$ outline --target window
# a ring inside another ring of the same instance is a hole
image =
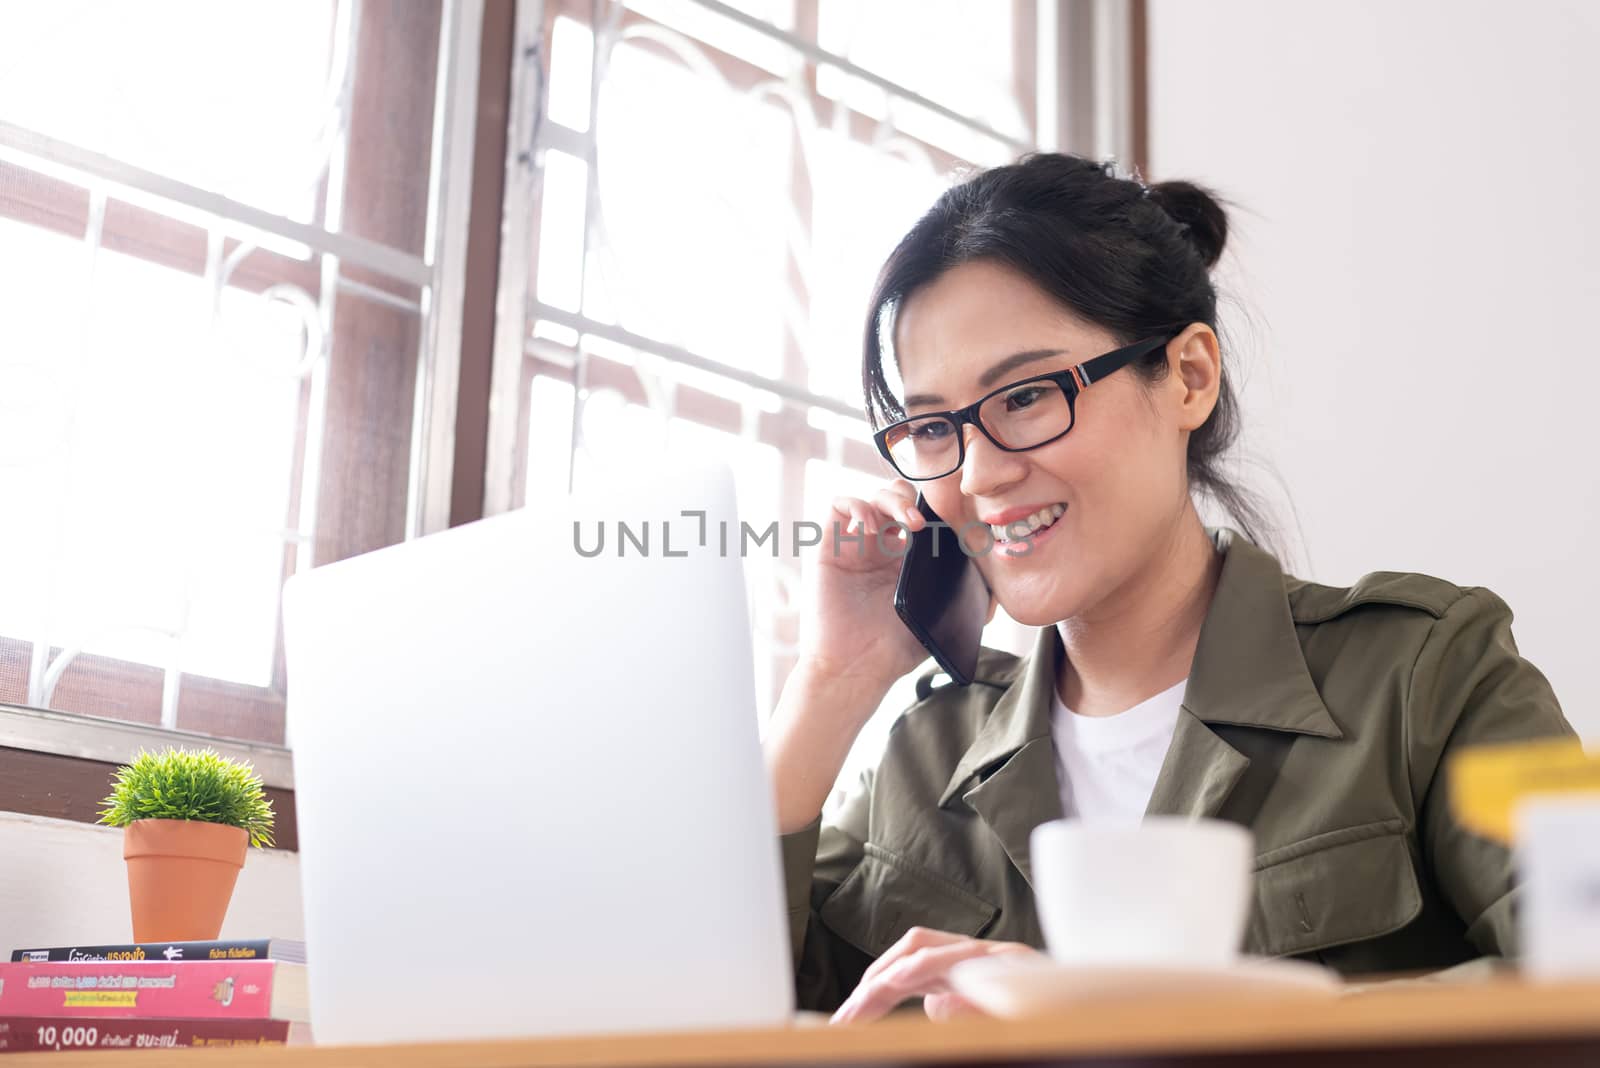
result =
[[[441,28],[438,6],[305,2],[272,9],[189,0],[150,10],[109,0],[72,0],[15,9],[0,48],[0,394],[0,491],[7,503],[0,542],[0,700],[273,743],[285,740],[278,589],[294,570],[391,543],[406,536],[414,469],[413,424],[432,272],[428,230]]]
[[[713,438],[736,468],[742,516],[758,525],[824,518],[831,496],[871,491],[885,477],[861,413],[858,360],[865,301],[882,259],[937,195],[968,168],[1003,162],[1034,145],[1036,9],[1032,1],[986,5],[983,19],[958,2],[632,0],[627,5],[546,0],[542,25],[526,29],[543,66],[520,77],[545,93],[523,202],[508,192],[506,230],[526,237],[524,263],[502,260],[502,285],[526,284],[526,321],[497,325],[521,371],[496,380],[507,422],[490,436],[516,442],[517,458],[487,487],[492,511],[564,492],[569,478],[581,480],[590,450],[641,449],[675,437]],[[801,565],[786,545],[776,560],[763,554],[745,559],[756,630],[759,711],[769,711],[796,656]],[[874,728],[863,739],[857,764],[882,740]],[[918,26],[916,47],[907,46],[905,26]]]
[[[114,0],[68,0],[16,10],[0,45],[0,485],[8,504],[0,544],[0,700],[270,743],[284,743],[284,671],[277,596],[287,575],[442,526],[437,505],[471,514],[475,486],[449,497],[462,454],[449,431],[477,437],[485,514],[561,493],[593,467],[597,450],[698,442],[733,463],[745,518],[786,531],[841,492],[863,492],[885,476],[862,422],[857,362],[866,294],[888,249],[952,178],[1058,139],[1057,2],[997,0],[979,16],[959,0],[518,0],[515,42],[478,31],[511,16],[511,8],[314,0],[272,10],[174,0],[161,17]],[[463,285],[447,261],[467,222],[451,213],[473,154],[472,80],[496,48],[513,57],[498,268],[490,384],[470,386],[451,372]],[[769,710],[796,656],[801,563],[787,551],[747,559],[761,712]],[[488,412],[486,427],[455,423],[455,404],[469,400]]]

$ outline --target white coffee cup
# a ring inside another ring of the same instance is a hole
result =
[[[1600,979],[1600,797],[1590,794],[1532,796],[1521,800],[1512,810],[1515,852],[1522,897],[1517,917],[1521,946],[1520,972],[1535,979]]]
[[[1238,959],[1252,900],[1253,837],[1248,830],[1231,822],[1150,816],[1137,826],[1096,826],[1073,820],[1053,820],[1034,829],[1030,841],[1032,880],[1042,929],[1051,957],[1067,964],[1199,967],[1224,967]]]

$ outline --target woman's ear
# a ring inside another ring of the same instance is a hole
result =
[[[1221,373],[1220,346],[1215,332],[1204,323],[1193,323],[1167,345],[1167,350],[1172,388],[1179,401],[1179,428],[1186,431],[1196,430],[1206,422],[1216,405],[1220,387]]]

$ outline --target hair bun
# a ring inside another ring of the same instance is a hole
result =
[[[1187,227],[1186,236],[1196,248],[1208,269],[1217,263],[1225,246],[1228,230],[1226,213],[1215,195],[1206,189],[1188,181],[1174,180],[1152,184],[1148,187],[1149,197],[1179,223]]]

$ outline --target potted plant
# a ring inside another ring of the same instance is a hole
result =
[[[227,759],[211,750],[170,749],[160,755],[142,751],[134,762],[118,769],[98,822],[124,828],[124,856],[127,863],[134,938],[136,942],[216,940],[249,846],[271,846],[274,815],[251,765]]]

